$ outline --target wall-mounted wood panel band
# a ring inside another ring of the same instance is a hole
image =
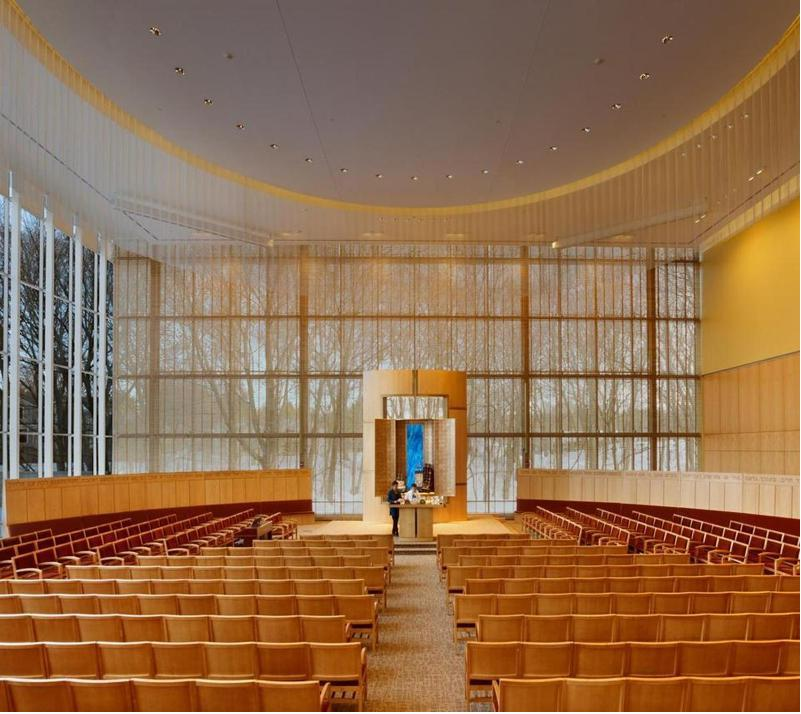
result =
[[[43,478],[10,480],[5,482],[6,521],[10,525],[39,521],[64,519],[107,513],[176,508],[191,506],[215,506],[228,504],[262,502],[300,502],[311,503],[311,473],[309,469],[277,469],[273,470],[157,473],[88,477]]]

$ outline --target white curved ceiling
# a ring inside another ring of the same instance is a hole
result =
[[[22,8],[59,53],[122,108],[180,146],[238,173],[306,194],[381,205],[452,205],[506,198],[557,186],[594,173],[644,150],[702,113],[748,72],[778,40],[798,12],[794,0],[674,0],[666,3],[653,0],[384,0],[235,0],[139,0],[135,2],[18,0]],[[159,38],[148,32],[151,25],[161,29]]]

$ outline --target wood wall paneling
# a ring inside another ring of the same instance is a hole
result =
[[[702,379],[702,468],[706,471],[762,474],[799,475],[799,353],[794,353],[753,364],[704,375]]]
[[[686,508],[747,513],[790,518],[799,518],[799,498],[801,491],[799,480],[795,475],[730,473],[647,471],[634,472],[519,469],[517,473],[518,501],[563,501],[619,503],[635,505],[672,506]]]
[[[7,521],[10,525],[107,513],[188,506],[208,506],[257,501],[311,501],[311,475],[308,469],[278,469],[254,471],[183,473],[164,473],[86,477],[18,479],[5,481]]]

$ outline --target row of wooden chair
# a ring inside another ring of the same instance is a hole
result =
[[[734,520],[730,520],[729,524],[729,528],[744,532],[766,537],[774,541],[791,543],[797,545],[801,545],[801,537],[797,534],[792,534],[772,529],[768,529],[763,527]],[[674,514],[674,518],[678,518],[678,514]]]
[[[202,545],[221,545],[231,541],[244,524],[241,519],[253,513],[249,510],[221,518],[213,518],[211,513],[205,513],[178,521],[171,520],[166,516],[155,521],[127,526],[123,529],[99,534],[82,541],[73,541],[51,546],[16,556],[0,566],[8,566],[6,576],[20,578],[64,577],[64,567],[84,563],[99,563],[105,565],[118,565],[135,562],[137,556],[144,554],[187,554],[197,552]],[[144,528],[153,527],[149,530],[139,530],[140,526]]]
[[[382,534],[344,534],[340,536],[322,535],[313,536],[307,535],[297,537],[292,541],[301,545],[295,546],[273,540],[254,540],[252,546],[255,548],[314,547],[318,545],[336,545],[345,547],[349,545],[356,546],[360,544],[370,544],[386,546],[390,550],[394,550],[394,537],[389,533]]]
[[[549,556],[576,557],[614,555],[621,557],[633,558],[634,554],[628,554],[627,549],[623,546],[537,545],[535,540],[529,544],[523,545],[516,541],[512,541],[513,544],[466,546],[460,545],[443,547],[439,553],[438,562],[441,569],[446,570],[448,566],[458,564],[460,556]],[[665,562],[672,562],[676,563],[689,562],[689,559],[680,556],[670,559],[653,561],[658,563]]]
[[[793,574],[798,574],[799,566],[799,548],[797,536],[781,535],[782,539],[772,539],[766,529],[759,529],[760,533],[723,527],[691,519],[698,526],[693,526],[634,511],[633,515],[643,522],[656,524],[687,536],[691,538],[691,551],[697,560],[706,560],[710,562],[759,562],[772,571]]]
[[[7,644],[0,648],[0,677],[44,679],[50,678],[113,679],[121,678],[255,680],[292,681],[316,680],[330,683],[333,695],[339,690],[355,693],[361,711],[366,687],[366,652],[360,643],[264,643],[252,642],[230,643],[192,642],[82,642],[78,643],[37,643]]]
[[[83,563],[98,562],[101,556],[113,555],[113,550],[121,543],[132,537],[152,533],[154,529],[160,528],[175,524],[178,520],[176,514],[169,514],[155,519],[134,523],[129,518],[117,520],[101,525],[54,535],[48,530],[47,535],[0,548],[0,576],[5,577],[15,577],[19,571],[24,578],[42,569],[61,575],[62,566],[69,563]],[[194,525],[211,514],[206,514],[187,519],[187,523]]]
[[[631,542],[631,532],[624,528],[607,522],[590,514],[585,513],[571,507],[566,507],[566,514],[574,519],[584,527],[582,538],[585,543],[595,545],[603,545],[611,542],[620,544],[628,548]]]
[[[529,533],[519,533],[510,531],[505,533],[469,534],[462,533],[440,534],[436,535],[436,547],[438,552],[444,547],[453,545],[467,541],[471,542],[506,541],[513,541],[517,540],[528,541],[534,540]],[[544,539],[540,542],[544,545],[552,544],[554,542]],[[561,544],[570,544],[570,540]]]
[[[107,571],[97,574],[85,573],[80,592],[87,592],[87,582],[96,578],[98,583],[113,579],[118,584],[105,591],[100,584],[90,589],[94,592],[159,593],[178,592],[214,592],[218,594],[259,594],[270,586],[261,587],[261,583],[273,580],[363,580],[368,593],[377,597],[384,607],[387,602],[387,572],[380,566],[366,566],[362,567],[255,568],[255,578],[246,569],[212,568],[158,568],[156,573],[139,571],[135,579],[124,572]],[[70,592],[69,586],[48,585],[48,591]],[[185,581],[202,581],[206,583],[195,588]],[[122,586],[123,580],[129,580],[128,585]],[[169,585],[178,581],[181,585]]]
[[[580,614],[585,615],[657,615],[664,614],[687,615],[712,613],[725,614],[764,613],[799,613],[799,602],[796,593],[622,593],[618,594],[596,594],[472,595],[457,595],[454,602],[454,639],[459,632],[473,633],[480,615],[522,615],[543,616]]]
[[[761,614],[621,615],[617,614],[540,616],[520,615],[478,615],[475,640],[483,642],[504,642],[513,641],[536,642],[566,642],[570,641],[613,642],[635,641],[654,642],[677,640],[690,640],[694,641],[799,639],[799,613]]]
[[[198,595],[23,595],[3,597],[16,598],[16,602],[4,602],[3,613],[8,614],[96,615],[173,615],[190,616],[184,624],[188,632],[197,632],[186,636],[197,640],[208,639],[205,616],[215,615],[322,616],[340,615],[345,617],[353,634],[372,646],[378,643],[379,633],[378,608],[374,598],[369,595],[274,596]]]
[[[653,577],[642,575],[638,576],[618,577],[602,575],[598,577],[543,577],[537,578],[511,577],[467,578],[461,583],[449,587],[448,594],[475,592],[480,589],[492,591],[505,591],[507,587],[504,583],[513,581],[518,584],[517,592],[528,593],[533,592],[550,593],[669,592],[775,591],[798,592],[798,578],[771,575],[677,576],[665,576]],[[493,581],[486,588],[482,588],[481,580]]]
[[[145,595],[189,594],[246,595],[310,595],[331,594],[350,595],[368,593],[373,585],[377,589],[382,583],[380,568],[361,573],[368,578],[341,578],[258,580],[192,579],[180,580],[35,580],[7,581],[9,595],[79,595],[83,594],[118,595],[140,594]],[[345,575],[352,575],[351,569],[346,569]],[[0,602],[4,602],[0,594]]]
[[[0,548],[16,545],[22,542],[35,541],[41,538],[53,536],[52,529],[48,528],[28,532],[12,536],[7,536],[3,538],[0,538]]]
[[[493,683],[493,709],[498,712],[645,711],[691,712],[700,711],[799,711],[799,677],[753,677],[707,678],[684,677],[668,678],[630,678],[589,679],[565,678],[532,680],[518,679],[502,679]]]
[[[624,554],[596,555],[588,553],[573,555],[508,555],[504,554],[490,555],[460,555],[455,563],[451,563],[450,567],[467,566],[520,566],[543,565],[580,567],[610,565],[639,565],[645,567],[668,565],[685,566],[689,568],[698,568],[698,564],[690,563],[687,555],[662,555]],[[744,572],[759,574],[764,570],[757,564],[750,564]]]
[[[745,576],[748,580],[740,580],[740,576],[698,576],[667,576],[655,578],[647,576],[611,577],[539,578],[469,578],[464,581],[462,592],[466,594],[506,594],[620,592],[640,592],[640,588],[644,587],[650,592],[707,592],[740,590],[745,591],[767,591],[776,586],[776,581],[768,580],[764,581],[750,580],[764,576]],[[795,591],[791,583],[781,583],[787,592]],[[715,578],[714,582],[708,579]]]
[[[525,532],[536,538],[555,539],[564,539],[578,544],[582,544],[582,530],[581,526],[567,519],[557,519],[550,513],[537,508],[537,512],[526,512],[521,514],[521,524]]]
[[[78,595],[87,594],[134,595],[168,595],[172,594],[205,595],[215,594],[222,595],[361,595],[369,594],[364,579],[316,579],[310,580],[286,579],[282,580],[108,580],[35,581],[50,586],[41,592],[27,591],[21,588],[13,594],[26,595]],[[76,588],[60,587],[56,583],[78,584]]]
[[[212,556],[207,555],[173,556],[139,556],[135,565],[148,566],[185,566],[208,567],[212,566],[243,567],[259,566],[264,567],[298,567],[321,566],[329,567],[362,565],[380,565],[388,568],[390,564],[387,551],[381,547],[352,549],[338,553],[303,555]]]
[[[189,711],[196,712],[241,711],[300,712],[329,710],[329,685],[322,685],[317,681],[277,682],[271,681],[237,680],[233,681],[188,679],[166,680],[139,679],[91,680],[62,678],[46,680],[5,678],[0,681],[0,710],[14,712],[71,711],[79,712],[88,711]]]
[[[570,678],[659,677],[695,676],[714,677],[759,676],[799,676],[799,642],[788,640],[768,641],[672,642],[647,643],[631,642],[605,643],[577,643],[571,642],[539,643],[504,642],[498,643],[468,642],[466,646],[465,669],[465,690],[468,703],[490,698],[488,682],[504,679]],[[486,693],[483,697],[474,695],[477,689]]]
[[[348,642],[351,638],[351,627],[344,615],[320,616],[265,616],[257,615],[235,616],[198,616],[170,615],[0,615],[0,642],[7,643],[19,642],[142,641],[187,641],[187,638],[216,642]]]

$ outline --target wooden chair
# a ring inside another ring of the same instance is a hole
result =
[[[352,695],[356,702],[359,711],[363,711],[367,693],[366,662],[366,654],[364,648],[358,643],[349,643],[345,645],[336,645],[319,643],[309,644],[310,666],[310,673],[308,678],[326,682],[330,685],[331,699],[338,696],[342,698]]]
[[[255,682],[229,682],[221,680],[200,680],[195,683],[199,711],[209,712],[230,711],[260,711],[260,697]]]

